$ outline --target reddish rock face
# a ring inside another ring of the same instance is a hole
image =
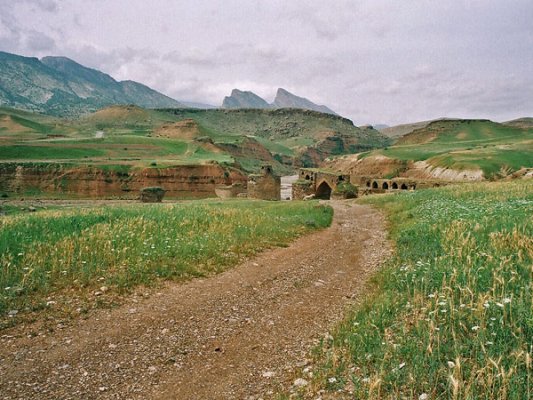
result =
[[[19,194],[32,193],[55,194],[64,194],[82,198],[118,198],[134,199],[138,197],[141,189],[145,187],[158,186],[165,190],[167,198],[191,197],[202,198],[215,196],[215,186],[223,184],[241,183],[246,184],[247,178],[244,174],[237,170],[222,167],[218,164],[180,166],[165,168],[132,169],[126,172],[122,171],[103,170],[96,167],[75,167],[57,164],[42,165],[36,164],[21,165],[13,164],[0,165],[0,192]]]

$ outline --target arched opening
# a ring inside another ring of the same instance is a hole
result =
[[[407,190],[407,186],[404,182],[401,186],[401,190]]]
[[[388,190],[389,186],[387,182],[383,182],[382,187],[382,189],[387,190]]]
[[[416,189],[416,185],[415,184],[410,187],[411,190],[415,190]]]
[[[379,188],[378,187],[378,184],[375,180],[372,184],[372,188],[375,189]]]
[[[392,185],[392,189],[398,189],[398,184],[395,182],[393,182]]]
[[[326,181],[323,181],[317,188],[315,196],[315,198],[320,199],[324,199],[329,200],[331,196],[332,189]]]
[[[306,175],[305,178],[305,180],[310,180],[310,176],[308,175]]]
[[[371,184],[371,182],[369,181],[366,182],[366,187],[370,188]]]

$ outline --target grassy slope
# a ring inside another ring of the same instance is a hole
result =
[[[456,121],[437,121],[404,137],[393,146],[366,153],[365,157],[380,154],[394,159],[420,161],[425,160],[432,165],[457,169],[482,169],[486,177],[490,177],[497,173],[503,167],[514,171],[524,167],[533,167],[533,129],[523,129],[507,126],[489,121]]]
[[[155,128],[165,123],[174,122],[176,118],[165,113],[128,106],[111,107],[110,111],[99,112],[77,120],[61,120],[39,114],[4,108],[0,110],[0,117],[8,116],[15,121],[24,120],[20,125],[29,127],[27,132],[20,132],[6,136],[7,130],[0,131],[0,136],[4,135],[4,140],[0,142],[0,160],[39,161],[58,160],[90,161],[96,165],[128,164],[141,167],[150,166],[156,159],[159,166],[181,164],[193,164],[213,160],[223,163],[233,163],[233,159],[229,154],[212,152],[204,149],[196,142],[148,137]],[[95,133],[100,130],[105,131],[105,138],[95,139]],[[63,137],[52,137],[48,135],[60,135]]]
[[[360,144],[372,147],[380,146],[386,143],[378,133],[373,134],[354,127],[350,121],[340,117],[310,111],[289,109],[267,110],[196,110],[182,109],[169,111],[181,119],[188,118],[194,119],[209,132],[215,141],[226,140],[233,135],[248,135],[263,138],[262,143],[268,147],[265,141],[274,141],[270,149],[278,149],[280,154],[293,154],[294,148],[303,144],[309,145],[318,142],[317,134],[329,131],[336,131],[343,134],[355,136],[359,135]]]
[[[315,385],[329,391],[344,390],[351,392],[353,398],[418,398],[425,393],[428,399],[460,398],[481,399],[528,399],[533,390],[532,369],[533,318],[532,306],[533,256],[533,183],[529,181],[503,183],[491,183],[449,187],[390,196],[368,197],[364,201],[386,210],[391,228],[391,237],[396,245],[396,255],[375,277],[373,294],[338,328],[332,341],[325,343],[318,352],[321,365]]]
[[[311,230],[327,226],[331,223],[332,209],[314,203],[292,202],[279,203],[255,201],[197,202],[171,205],[136,205],[70,210],[56,210],[2,217],[0,223],[0,317],[10,310],[42,307],[45,298],[67,290],[81,295],[104,285],[117,292],[142,284],[149,285],[161,279],[181,279],[218,273],[238,263],[244,258],[269,247],[284,245],[294,238]]]
[[[194,110],[190,109],[172,110],[148,110],[133,106],[113,106],[76,120],[61,120],[41,115],[9,109],[0,109],[0,118],[5,115],[11,119],[3,124],[7,127],[0,131],[0,160],[34,161],[63,160],[77,161],[85,158],[96,165],[129,163],[134,166],[149,167],[156,159],[158,165],[193,164],[211,160],[232,165],[236,159],[246,171],[257,172],[263,162],[251,153],[244,158],[204,146],[193,140],[166,139],[151,137],[153,131],[162,125],[189,118],[196,120],[201,135],[209,137],[217,144],[236,144],[243,140],[244,136],[251,136],[273,154],[291,157],[298,146],[315,144],[319,139],[316,135],[328,131],[336,131],[346,135],[357,136],[363,148],[373,147],[383,144],[372,132],[360,131],[347,120],[314,112],[298,110]],[[282,174],[290,171],[275,160],[274,167]],[[18,132],[9,133],[8,124],[17,124]],[[104,139],[95,139],[96,131],[105,131]]]

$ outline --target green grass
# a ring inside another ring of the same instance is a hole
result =
[[[314,203],[292,202],[230,201],[226,202],[213,201],[176,204],[113,206],[95,209],[41,211],[37,213],[9,216],[0,218],[0,316],[13,309],[35,309],[41,307],[44,300],[62,291],[84,292],[105,285],[118,293],[140,285],[151,285],[163,279],[184,279],[217,273],[235,265],[243,259],[270,247],[285,245],[296,237],[311,230],[328,226],[332,217],[332,209]]]
[[[323,389],[332,393],[340,390],[354,398],[417,399],[425,393],[428,399],[512,399],[521,400],[531,398],[533,387],[532,367],[533,335],[532,287],[533,275],[533,182],[514,182],[477,184],[428,190],[389,196],[369,197],[363,201],[385,210],[390,223],[391,237],[396,247],[394,258],[374,277],[372,294],[338,327],[331,341],[323,342],[316,354],[319,365],[315,375],[314,390]]]
[[[483,172],[485,177],[489,178],[494,177],[503,169],[514,171],[518,170],[523,167],[532,167],[533,147],[530,151],[524,146],[516,145],[509,148],[500,148],[490,147],[451,153],[435,157],[428,160],[432,165],[460,169],[473,169],[480,168]]]
[[[97,157],[102,156],[106,153],[103,150],[92,148],[74,147],[76,148],[68,147],[32,146],[26,145],[8,145],[0,147],[0,160],[52,160],[79,159],[89,157]]]

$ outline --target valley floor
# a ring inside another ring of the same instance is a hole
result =
[[[276,392],[289,390],[295,378],[306,364],[309,352],[343,317],[346,306],[361,297],[367,281],[382,261],[390,255],[383,216],[371,207],[345,202],[330,202],[336,211],[331,228],[300,238],[288,247],[267,251],[235,268],[212,278],[195,280],[184,284],[170,284],[151,297],[134,296],[124,306],[111,310],[97,310],[86,319],[73,322],[71,326],[58,326],[52,331],[40,335],[27,326],[19,326],[3,332],[0,338],[0,399],[153,399],[253,399],[273,397]]]

